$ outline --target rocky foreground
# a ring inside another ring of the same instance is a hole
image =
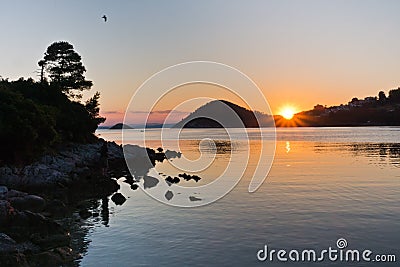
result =
[[[30,165],[22,167],[14,167],[6,166],[0,167],[0,266],[59,266],[66,262],[70,262],[80,256],[70,248],[71,240],[70,235],[60,222],[66,214],[76,207],[78,202],[86,199],[107,197],[119,189],[118,182],[108,174],[104,174],[101,165],[101,157],[100,152],[103,142],[99,141],[91,144],[71,144],[65,146],[52,155],[46,155],[36,162]],[[111,172],[113,167],[120,171],[125,162],[121,147],[112,142],[107,142],[109,166]]]

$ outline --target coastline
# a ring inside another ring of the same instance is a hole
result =
[[[105,214],[100,215],[107,217],[109,199],[119,206],[127,200],[121,193],[117,192],[120,188],[117,179],[125,176],[125,183],[129,184],[132,190],[136,190],[138,186],[129,172],[122,147],[114,142],[107,142],[102,139],[98,138],[93,142],[86,144],[69,143],[64,145],[55,153],[43,155],[40,159],[28,165],[19,167],[11,166],[0,167],[0,262],[10,266],[55,266],[70,264],[81,258],[79,248],[73,249],[71,233],[75,232],[71,228],[92,216],[100,216],[89,211],[88,203],[102,201]],[[135,171],[145,173],[159,161],[163,161],[167,156],[172,157],[180,156],[179,152],[172,151],[158,152],[150,148],[146,148],[134,145],[125,146],[125,155],[135,163]],[[103,150],[106,143],[106,167],[104,160]]]
[[[34,163],[21,167],[14,167],[6,166],[0,167],[0,261],[8,266],[55,266],[78,259],[80,255],[71,249],[71,239],[69,231],[62,221],[77,208],[82,219],[87,216],[87,210],[79,206],[80,202],[91,199],[107,198],[119,189],[118,182],[109,174],[116,168],[120,171],[125,162],[121,147],[113,142],[107,142],[108,151],[109,171],[106,175],[102,174],[100,149],[103,143],[101,139],[89,144],[70,144],[66,145],[56,153],[44,155]]]

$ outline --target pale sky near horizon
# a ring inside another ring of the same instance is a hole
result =
[[[387,91],[400,86],[400,1],[379,0],[307,0],[301,1],[275,0],[231,1],[225,0],[203,1],[53,1],[6,1],[0,0],[0,20],[2,39],[0,43],[0,74],[3,78],[36,77],[37,61],[41,59],[48,45],[55,41],[65,40],[73,44],[76,50],[83,57],[83,63],[87,69],[86,77],[94,82],[94,87],[87,95],[101,91],[101,112],[108,118],[107,125],[119,121],[134,91],[151,75],[169,66],[179,63],[196,60],[216,61],[235,67],[250,77],[261,89],[275,114],[284,105],[293,105],[298,111],[310,109],[316,104],[335,105],[348,102],[352,97],[364,97],[377,94],[381,90]],[[105,24],[101,17],[104,13],[109,17]],[[161,111],[172,108],[167,105],[159,107]],[[215,95],[223,98],[224,93]]]

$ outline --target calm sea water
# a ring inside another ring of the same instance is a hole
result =
[[[276,155],[269,175],[258,191],[249,194],[247,189],[255,163],[251,157],[248,170],[233,191],[215,203],[192,209],[172,207],[154,200],[140,189],[134,191],[120,178],[121,192],[128,200],[120,207],[105,199],[92,203],[92,209],[101,215],[89,219],[77,230],[80,234],[76,243],[81,246],[83,258],[79,262],[80,266],[288,266],[296,265],[311,266],[398,266],[400,258],[400,127],[370,127],[364,128],[303,128],[277,129]],[[256,253],[266,245],[273,249],[313,249],[320,251],[329,247],[336,248],[336,240],[340,238],[346,238],[349,249],[369,249],[378,254],[397,254],[397,263],[351,263],[325,261],[321,263],[259,262]],[[244,150],[243,139],[240,135],[229,141],[224,130],[212,129],[185,129],[181,134],[180,148],[186,157],[193,159],[199,156],[199,139],[210,138],[217,141],[217,155],[212,166],[200,174],[202,179],[199,183],[209,183],[226,167],[232,152],[241,155]],[[260,145],[258,137],[263,134],[269,141],[273,134],[270,130],[250,130],[252,158],[256,154]],[[99,130],[97,134],[106,139],[121,143],[121,130]],[[148,146],[156,148],[160,145],[158,128],[146,131]],[[178,174],[167,161],[156,165],[156,171],[173,175]],[[139,143],[140,130],[132,130],[127,139],[130,144]],[[192,186],[195,181],[188,181],[184,186]]]

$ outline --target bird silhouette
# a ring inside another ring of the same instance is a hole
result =
[[[107,17],[108,16],[104,15],[102,17],[104,20],[104,22],[107,22]]]

